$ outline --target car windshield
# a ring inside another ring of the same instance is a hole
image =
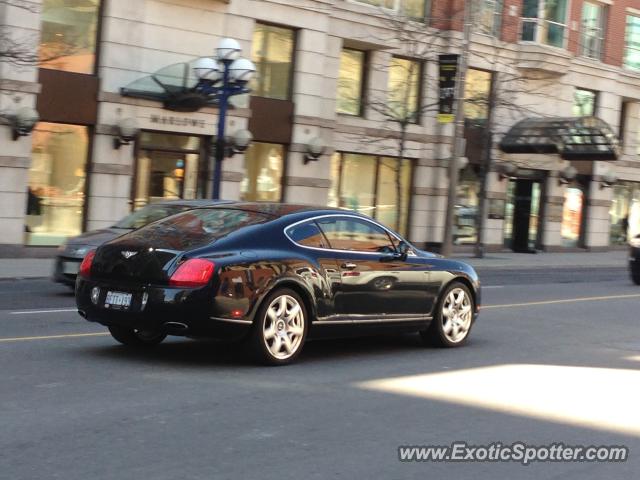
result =
[[[188,206],[182,205],[153,204],[149,204],[125,217],[118,222],[114,227],[124,229],[137,229],[157,220],[179,213],[189,208]]]
[[[184,212],[156,222],[129,234],[129,238],[147,242],[157,248],[168,248],[178,250],[187,250],[202,247],[243,228],[263,223],[274,217],[253,211],[228,208],[202,208]]]

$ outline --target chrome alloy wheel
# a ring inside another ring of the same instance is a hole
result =
[[[287,359],[293,355],[299,349],[302,342],[304,333],[305,321],[303,310],[297,300],[291,296],[287,295],[280,295],[271,302],[266,312],[266,316],[263,327],[263,336],[264,342],[271,355],[276,358],[282,360]]]
[[[444,334],[449,341],[453,343],[458,343],[464,340],[468,334],[470,329],[473,315],[472,308],[472,302],[466,292],[461,288],[454,288],[448,294],[443,303],[442,310],[442,329]]]

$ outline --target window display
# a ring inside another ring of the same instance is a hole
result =
[[[82,230],[83,209],[85,193],[85,179],[89,140],[87,127],[73,125],[39,122],[33,132],[32,163],[29,172],[25,225],[26,241],[27,245],[60,245],[67,237],[80,234]]]
[[[240,199],[246,201],[280,201],[282,193],[282,180],[284,160],[284,145],[255,142],[254,141],[245,154],[245,175],[241,183]]]

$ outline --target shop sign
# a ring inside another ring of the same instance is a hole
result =
[[[202,119],[183,117],[179,117],[167,115],[150,115],[150,122],[153,124],[171,126],[187,127],[202,128],[206,128],[206,122]]]

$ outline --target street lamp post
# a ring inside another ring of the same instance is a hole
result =
[[[250,89],[246,86],[255,73],[255,66],[249,59],[240,58],[241,48],[238,42],[233,39],[225,38],[220,41],[216,50],[216,58],[205,57],[198,60],[194,66],[194,72],[199,80],[196,90],[208,96],[212,95],[217,99],[219,112],[218,116],[217,135],[215,145],[215,159],[212,183],[212,199],[220,199],[220,190],[222,166],[225,156],[226,147],[225,134],[226,120],[229,98],[236,95],[249,93]]]

